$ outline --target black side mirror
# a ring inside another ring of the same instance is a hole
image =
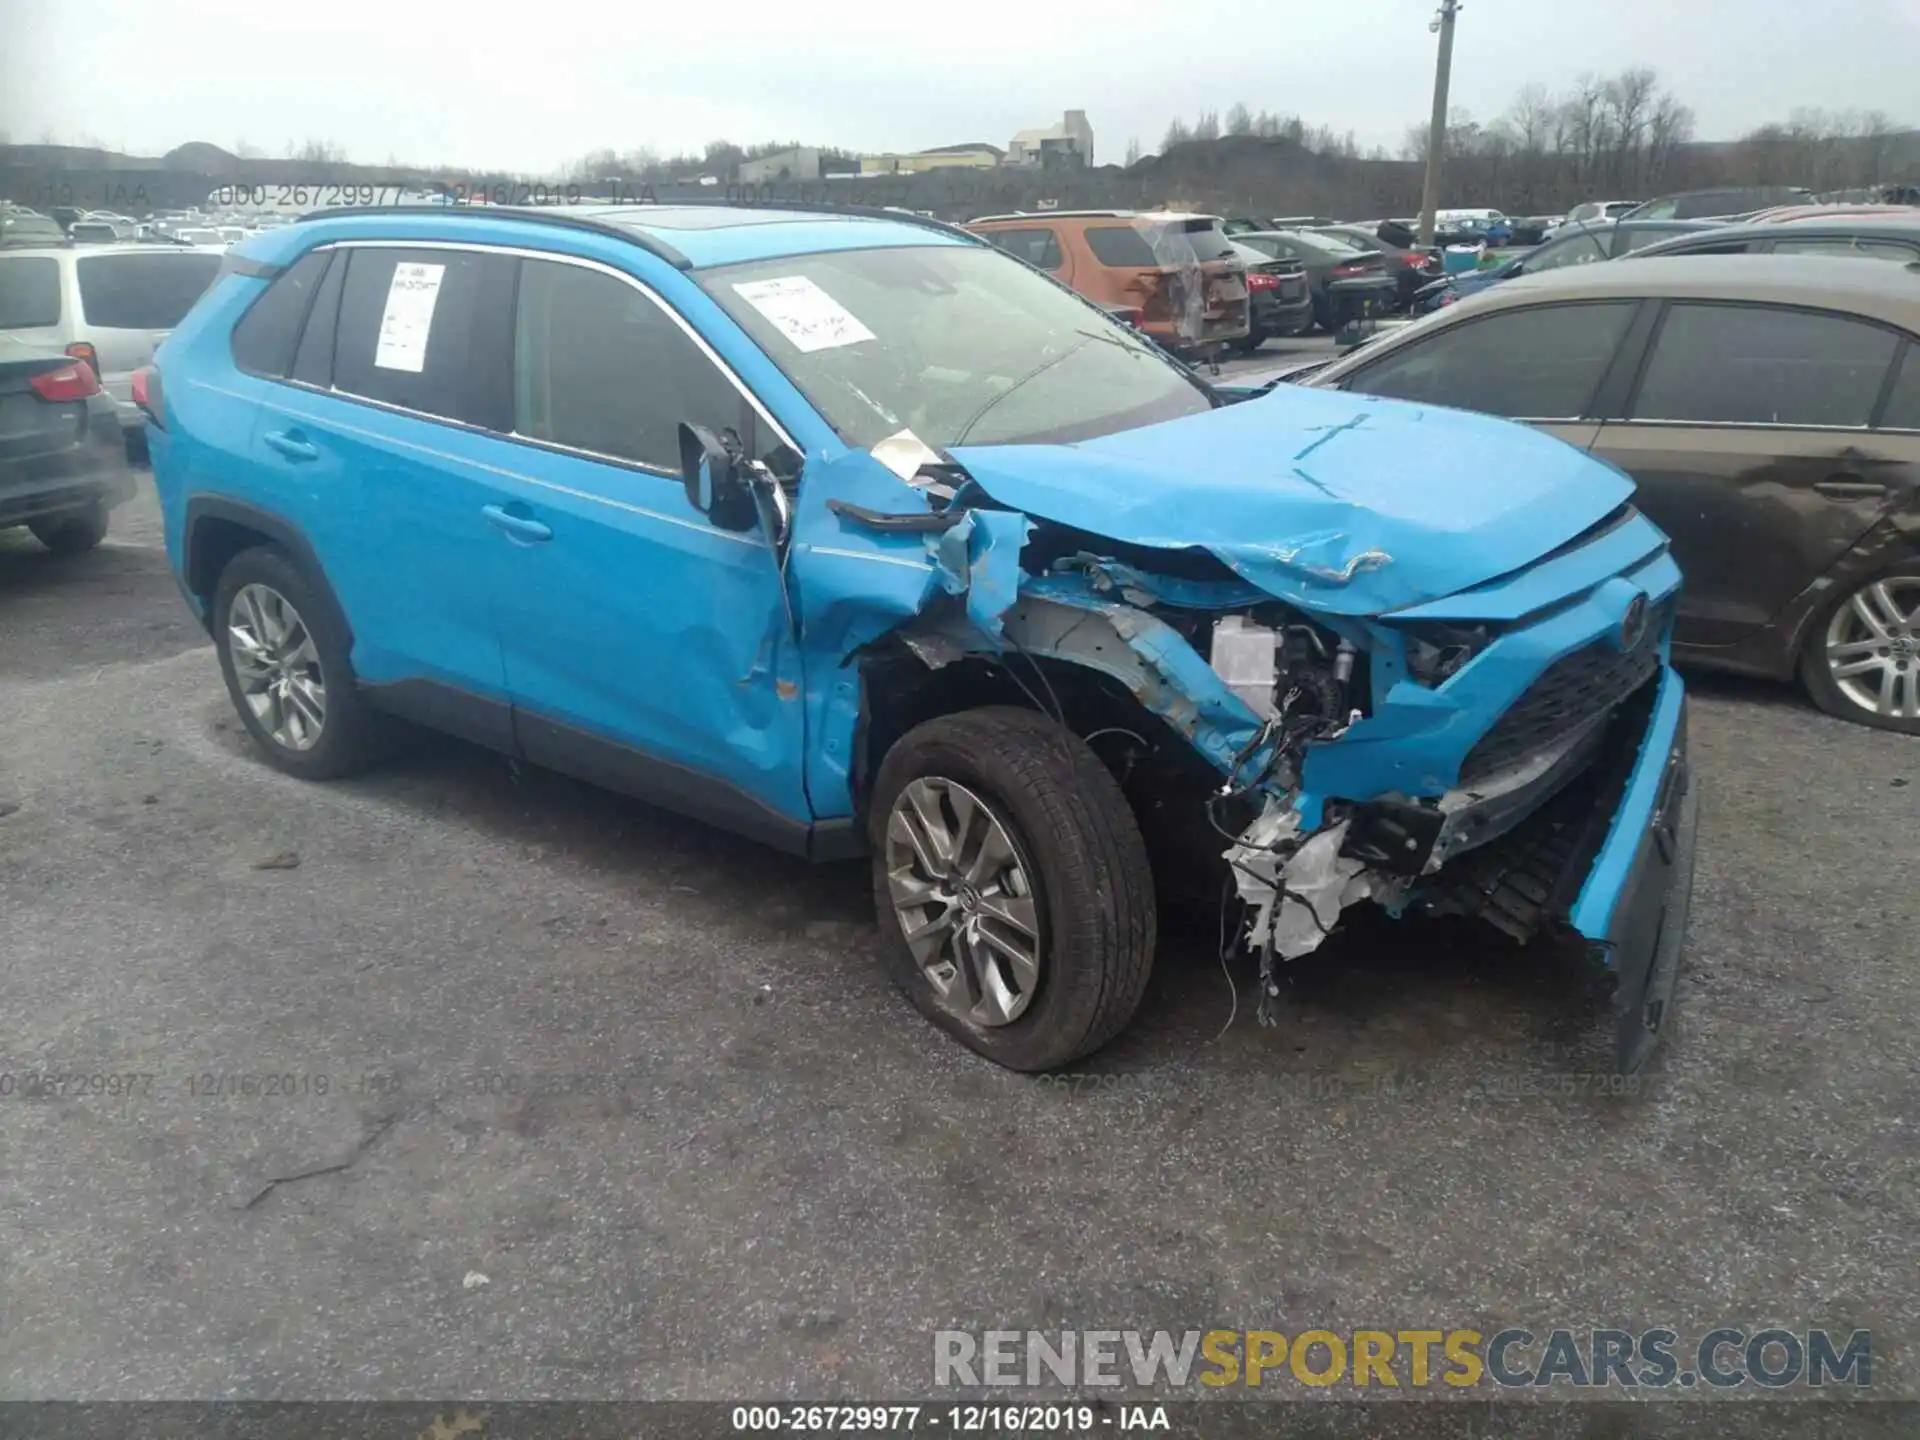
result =
[[[751,486],[742,471],[737,450],[712,430],[682,422],[678,432],[682,477],[689,503],[723,530],[742,531],[750,530],[758,517]]]

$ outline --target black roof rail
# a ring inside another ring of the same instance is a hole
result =
[[[620,224],[606,217],[575,214],[572,206],[437,205],[377,206],[343,206],[310,211],[297,217],[295,223],[323,219],[387,215],[444,217],[456,214],[471,218],[503,218],[522,219],[610,236],[636,244],[682,271],[694,268],[692,262],[681,252],[640,227],[645,222],[637,219],[648,211],[682,208],[722,208],[787,211],[794,213],[881,219],[930,229],[978,244],[987,243],[957,224],[909,211],[878,206],[790,201],[700,197],[691,199],[651,200],[624,206],[609,201],[589,202],[636,216],[637,224]]]
[[[449,204],[443,205],[373,206],[332,207],[303,213],[293,223],[325,219],[385,216],[420,216],[446,218],[458,215],[469,219],[502,218],[525,220],[612,237],[634,244],[680,270],[692,270],[692,262],[677,249],[632,226],[623,226],[597,219],[564,213],[564,207],[476,206]]]

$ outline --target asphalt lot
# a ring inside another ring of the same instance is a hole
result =
[[[938,1036],[887,986],[861,865],[817,869],[629,802],[438,739],[371,778],[303,786],[255,760],[230,713],[211,651],[171,587],[149,487],[93,555],[57,561],[19,532],[0,541],[0,1075],[141,1076],[130,1094],[0,1095],[0,1395],[9,1398],[901,1398],[931,1391],[931,1332],[949,1327],[1396,1328],[1814,1326],[1874,1331],[1876,1394],[1916,1396],[1919,1068],[1920,742],[1833,723],[1785,690],[1699,679],[1692,739],[1706,797],[1691,944],[1675,1032],[1637,1097],[1592,1093],[1606,1056],[1598,1014],[1579,982],[1493,944],[1434,929],[1361,925],[1288,973],[1276,1029],[1255,1025],[1244,961],[1235,1012],[1207,916],[1175,923],[1136,1027],[1076,1077],[1040,1081],[999,1071]],[[276,1076],[292,1094],[224,1093],[241,1076]]]

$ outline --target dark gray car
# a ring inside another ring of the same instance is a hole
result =
[[[58,553],[76,553],[95,547],[106,534],[110,508],[133,496],[133,479],[125,467],[120,425],[113,405],[86,361],[0,333],[0,530],[25,524],[40,542]]]
[[[1233,240],[1275,258],[1299,260],[1304,268],[1312,298],[1314,323],[1331,333],[1357,323],[1391,312],[1398,295],[1398,281],[1386,270],[1385,257],[1378,252],[1364,250],[1329,235],[1290,231],[1266,231],[1237,234]]]

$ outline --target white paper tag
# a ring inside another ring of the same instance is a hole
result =
[[[375,367],[421,373],[438,296],[446,267],[442,264],[402,262],[395,267],[379,333],[374,365]]]
[[[808,353],[876,339],[869,329],[808,277],[794,276],[737,284],[732,288],[765,317],[799,350]]]

